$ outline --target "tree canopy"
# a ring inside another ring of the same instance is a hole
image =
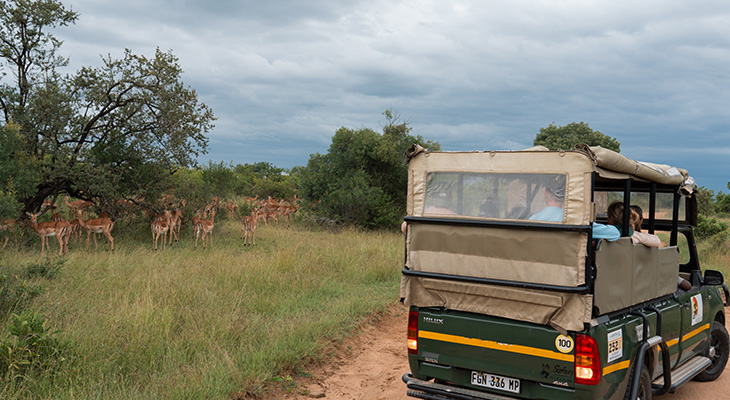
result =
[[[317,205],[315,211],[320,216],[344,224],[352,224],[367,228],[382,228],[398,226],[405,214],[407,183],[407,170],[404,153],[409,145],[416,143],[436,151],[441,149],[437,142],[426,141],[420,135],[414,136],[410,134],[411,128],[389,109],[383,113],[387,121],[382,134],[368,128],[354,129],[343,127],[336,131],[327,154],[312,154],[307,166],[301,170],[299,190],[302,198]]]
[[[578,123],[573,122],[563,126],[558,126],[551,124],[547,127],[541,128],[534,141],[534,145],[541,145],[546,147],[551,150],[572,150],[577,143],[585,143],[592,146],[600,146],[620,153],[620,143],[614,138],[597,131],[592,130],[587,123],[583,122]]]
[[[206,152],[208,140],[206,135],[213,126],[214,116],[212,110],[198,100],[197,92],[182,83],[182,70],[174,54],[157,49],[152,58],[136,55],[126,49],[122,58],[102,57],[100,67],[84,67],[74,74],[62,76],[56,68],[67,65],[68,61],[55,55],[61,44],[51,33],[49,29],[74,23],[79,16],[55,0],[11,0],[0,2],[0,50],[2,73],[0,84],[0,107],[6,132],[17,132],[15,151],[8,155],[16,169],[22,165],[33,185],[18,186],[14,193],[27,211],[37,210],[45,198],[57,196],[61,193],[88,200],[152,198],[169,187],[170,178],[177,168],[194,165],[197,156]],[[0,177],[3,185],[8,186],[7,177]],[[9,70],[15,79],[9,83]],[[12,140],[5,133],[2,140]]]

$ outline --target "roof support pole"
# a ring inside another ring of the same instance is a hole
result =
[[[630,206],[631,184],[631,179],[626,179],[624,185],[624,199],[622,232],[621,235],[623,237],[628,237],[630,231],[629,227],[630,223]]]
[[[649,225],[648,230],[650,234],[655,234],[655,222],[656,202],[656,198],[657,186],[656,182],[651,182],[650,202],[649,207],[650,207],[649,212]]]

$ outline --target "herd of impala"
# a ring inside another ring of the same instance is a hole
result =
[[[95,247],[97,247],[97,234],[104,234],[109,242],[109,250],[114,251],[114,239],[111,234],[114,224],[107,213],[102,211],[97,218],[84,219],[84,211],[94,204],[83,200],[70,201],[67,195],[64,201],[74,219],[70,221],[66,220],[58,213],[53,213],[49,222],[38,222],[38,217],[42,212],[26,213],[30,220],[27,225],[41,238],[41,254],[44,254],[46,247],[50,251],[50,238],[55,237],[59,244],[59,255],[67,254],[69,241],[72,237],[80,240],[82,229],[87,231],[87,249],[93,232]],[[267,226],[270,219],[274,220],[277,226],[280,219],[284,219],[288,228],[291,219],[299,207],[297,198],[280,200],[275,198],[260,199],[256,196],[244,198],[252,209],[251,213],[242,217],[241,237],[245,245],[255,245],[255,233],[258,220],[263,220]],[[191,221],[195,238],[195,250],[200,239],[204,250],[208,245],[212,246],[212,238],[216,211],[224,205],[229,217],[233,217],[238,210],[238,206],[230,199],[223,203],[220,198],[216,198],[197,211]],[[158,243],[161,239],[163,250],[169,234],[169,246],[173,241],[178,242],[183,219],[182,210],[178,207],[171,211],[166,209],[163,213],[154,215],[150,227],[152,234],[153,249],[158,250]],[[0,231],[6,231],[14,235],[17,247],[16,220],[9,219],[0,223]],[[2,250],[7,246],[10,236],[6,235]],[[55,205],[48,201],[43,204],[55,210]]]

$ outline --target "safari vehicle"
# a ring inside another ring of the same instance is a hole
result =
[[[409,163],[408,214],[405,219],[406,251],[401,294],[409,310],[407,347],[410,372],[402,376],[411,397],[427,399],[646,399],[673,391],[691,379],[711,382],[723,373],[730,351],[724,311],[729,295],[721,272],[700,269],[692,228],[696,225],[695,183],[684,169],[635,161],[607,149],[579,145],[572,151],[548,151],[536,148],[509,152],[432,152],[414,145],[407,152]],[[664,247],[650,247],[632,243],[628,205],[640,205],[645,216],[641,231],[662,234]],[[623,202],[623,218],[614,238],[598,238],[601,230],[607,227],[607,208],[614,201]]]

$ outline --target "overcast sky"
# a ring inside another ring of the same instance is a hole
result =
[[[124,49],[153,58],[155,48],[175,53],[184,71],[183,79],[217,115],[208,153],[198,160],[239,164],[266,161],[284,169],[306,164],[311,153],[326,153],[338,127],[381,129],[386,120],[382,113],[390,107],[412,126],[413,133],[440,142],[443,150],[514,150],[530,147],[539,129],[552,123],[560,126],[579,121],[620,141],[623,155],[643,161],[665,163],[688,169],[700,186],[727,192],[730,179],[730,1],[641,0],[449,1],[317,0],[219,1],[135,0],[116,2],[93,0],[65,0],[64,5],[81,14],[76,24],[53,31],[64,43],[60,51],[71,58],[71,69],[101,66],[100,55],[122,58]]]

